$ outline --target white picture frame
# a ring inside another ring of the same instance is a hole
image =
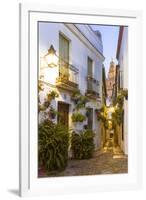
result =
[[[137,11],[113,10],[101,10],[97,8],[90,9],[88,8],[66,7],[38,4],[20,4],[19,8],[20,12],[20,21],[19,25],[20,35],[19,61],[20,69],[20,94],[20,124],[19,128],[20,132],[20,180],[19,185],[20,196],[30,196],[59,194],[82,193],[104,191],[132,190],[141,188],[142,184],[142,120],[140,116],[142,116],[142,101],[141,103],[142,95],[141,87],[142,79],[142,69],[141,46],[142,42],[141,35],[142,23],[141,25],[142,17],[141,12]],[[129,132],[128,143],[129,148],[128,157],[128,174],[106,175],[102,175],[71,177],[46,178],[42,179],[37,177],[37,96],[37,21],[44,19],[56,22],[78,22],[104,24],[125,25],[129,27],[129,87],[128,86],[129,92],[129,124],[128,128]]]

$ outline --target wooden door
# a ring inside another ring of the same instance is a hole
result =
[[[88,128],[92,130],[93,126],[93,109],[91,108],[89,108],[88,115]]]
[[[69,104],[67,104],[63,102],[58,102],[58,113],[59,111],[58,119],[58,123],[60,123],[68,127],[69,125]]]

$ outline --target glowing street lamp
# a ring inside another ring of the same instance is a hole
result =
[[[115,108],[114,107],[110,107],[110,112],[113,112],[111,113],[115,112]]]
[[[108,127],[111,131],[112,127],[112,121],[108,120]]]
[[[48,52],[44,57],[47,63],[48,67],[56,67],[58,64],[58,58],[56,54],[56,50],[54,48],[52,44],[48,50]]]

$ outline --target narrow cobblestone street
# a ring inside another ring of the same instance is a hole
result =
[[[107,152],[97,152],[95,156],[93,158],[85,160],[70,160],[69,159],[67,168],[62,172],[55,172],[48,176],[70,176],[87,175],[106,174],[112,174],[123,173],[127,173],[128,171],[127,157],[116,158],[113,158],[113,153]],[[39,176],[44,177],[47,175],[44,173],[43,173]]]
[[[39,22],[39,58],[38,103],[38,111],[39,115],[38,120],[38,176],[43,177],[73,176],[128,173],[128,86],[127,82],[128,78],[128,27],[124,26],[107,26],[88,24],[80,24],[50,23]],[[110,45],[110,50],[106,56],[104,49],[109,49]],[[113,42],[110,38],[114,38]]]

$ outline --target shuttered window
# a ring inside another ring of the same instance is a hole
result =
[[[88,56],[88,75],[92,77],[93,71],[93,63],[92,58],[91,60]]]
[[[88,71],[87,72],[89,77],[92,77],[93,75],[93,63],[92,59],[91,59],[88,57],[87,63],[88,67],[87,65],[88,70],[87,68]],[[93,89],[92,86],[92,79],[88,79],[87,84],[87,88],[88,90],[92,90]]]
[[[59,71],[60,75],[68,75],[69,73],[69,40],[68,40],[61,34],[59,34]]]

